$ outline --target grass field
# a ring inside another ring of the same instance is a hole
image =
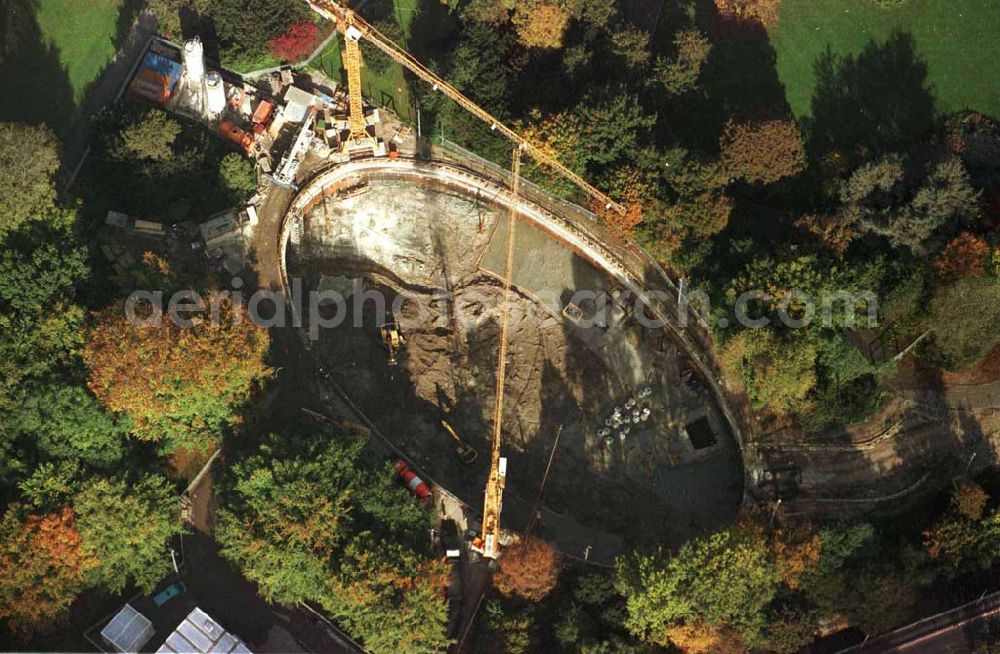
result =
[[[114,38],[120,0],[39,0],[37,18],[43,37],[58,49],[60,62],[65,67],[75,100],[78,104],[87,86],[115,55]]]
[[[797,116],[808,115],[814,86],[814,62],[830,47],[835,54],[857,54],[872,40],[883,42],[894,30],[908,33],[914,38],[918,53],[927,63],[929,84],[933,90],[938,110],[947,112],[969,108],[1000,118],[1000,0],[907,0],[898,8],[882,9],[872,0],[782,0],[780,24],[771,30],[770,38],[777,53],[777,68],[793,111]]]

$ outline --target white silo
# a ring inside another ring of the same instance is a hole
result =
[[[184,43],[182,56],[185,72],[190,83],[200,83],[205,74],[203,46],[199,38],[195,38]]]
[[[210,114],[214,115],[218,115],[225,109],[226,103],[226,95],[223,80],[217,71],[209,71],[206,76],[205,81],[205,85],[207,97],[207,107]]]

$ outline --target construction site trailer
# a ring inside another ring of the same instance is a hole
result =
[[[123,213],[112,210],[107,211],[105,223],[111,226],[127,229],[131,226],[131,220],[129,216]]]
[[[129,86],[129,93],[135,97],[162,105],[166,104],[174,92],[181,77],[182,67],[179,63],[165,56],[151,51],[147,51]]]
[[[100,632],[103,641],[116,652],[138,652],[154,636],[154,629],[151,621],[140,613],[128,603],[119,611]]]
[[[140,233],[160,236],[165,234],[165,229],[162,223],[136,219],[133,226],[134,230]]]
[[[283,122],[298,123],[304,121],[315,104],[316,99],[314,95],[294,86],[289,86],[285,92],[284,99],[286,104],[282,113]]]

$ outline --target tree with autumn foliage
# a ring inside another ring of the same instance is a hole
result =
[[[530,1],[517,3],[513,18],[520,41],[527,47],[546,49],[558,48],[562,45],[563,35],[569,22],[570,14],[557,3],[540,0],[528,0]]]
[[[933,261],[934,270],[942,279],[949,280],[966,277],[978,277],[984,273],[986,260],[990,254],[990,245],[983,239],[968,232],[963,232],[949,241]]]
[[[715,628],[700,620],[693,621],[669,626],[665,628],[664,633],[668,642],[685,654],[744,654],[747,650],[744,639],[736,632],[727,628]]]
[[[729,528],[710,535],[688,541],[674,555],[662,549],[649,553],[635,553],[618,560],[616,586],[626,599],[628,628],[639,637],[664,646],[671,644],[670,630],[689,638],[713,640],[726,629],[734,630],[751,645],[762,644],[766,622],[765,608],[777,592],[778,575],[766,542],[756,530]],[[703,633],[702,625],[712,628],[712,634]]]
[[[288,62],[296,62],[307,56],[317,44],[318,27],[316,23],[310,20],[300,20],[291,24],[283,34],[268,41],[267,46],[270,53],[277,59]]]
[[[271,373],[264,360],[269,344],[268,332],[249,321],[242,306],[236,306],[226,297],[215,303],[219,308],[217,320],[209,307],[193,311],[187,328],[164,315],[149,314],[146,320],[129,318],[122,304],[115,304],[97,313],[83,352],[83,358],[90,372],[88,385],[100,401],[112,411],[132,417],[132,431],[140,440],[165,441],[168,447],[203,445],[207,439],[217,437],[222,428],[239,424],[238,410],[249,398],[254,387]]]
[[[406,489],[395,482],[391,464],[373,465],[362,457],[363,443],[352,440],[344,430],[331,427],[322,430],[311,424],[284,435],[267,437],[259,449],[234,462],[219,487],[223,502],[216,533],[224,557],[236,564],[247,578],[258,584],[262,596],[272,602],[289,604],[307,600],[320,606],[372,652],[429,654],[446,649],[447,606],[443,595],[448,580],[442,562],[430,559],[425,551],[429,515],[413,499]]]
[[[31,515],[21,518],[19,504],[9,506],[0,523],[0,619],[5,619],[13,632],[26,639],[46,627],[63,614],[83,588],[86,575],[99,561],[85,550],[73,510],[68,507],[47,515]]]
[[[626,208],[623,214],[611,208],[607,207],[595,200],[591,200],[590,207],[601,219],[604,223],[609,225],[622,235],[627,237],[631,237],[636,226],[642,222],[643,216],[643,206],[652,200],[653,189],[646,175],[635,167],[626,165],[616,170],[609,183],[609,188],[611,195]]]
[[[780,6],[781,0],[715,0],[716,6],[723,17],[738,20],[754,21],[765,27],[772,27],[777,24],[780,16]]]
[[[494,584],[501,593],[518,597],[533,602],[540,601],[555,587],[561,567],[561,556],[552,544],[534,536],[527,536],[517,543],[506,548],[502,556],[498,561],[498,569],[494,577]]]
[[[994,510],[987,513],[986,508],[990,497],[981,486],[967,481],[953,489],[951,509],[931,527],[924,532],[924,544],[930,557],[942,563],[946,570],[955,571],[961,569],[988,570],[1000,553],[1000,513]]]
[[[727,122],[720,140],[722,159],[733,176],[740,177],[751,183],[773,183],[785,177],[798,174],[806,169],[806,158],[803,139],[795,123],[787,118],[752,122],[739,122],[732,120]]]

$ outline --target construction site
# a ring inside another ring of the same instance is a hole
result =
[[[603,309],[578,299],[624,291],[615,279],[544,228],[526,221],[518,224],[511,276],[505,403],[502,416],[503,456],[507,460],[503,528],[519,533],[537,519],[536,530],[572,555],[609,562],[623,541],[679,544],[694,534],[732,521],[741,503],[743,480],[739,451],[705,387],[699,383],[685,355],[663,330],[644,329],[625,309],[608,305]],[[287,252],[287,277],[304,281],[305,290],[335,291],[344,298],[347,314],[340,327],[322,330],[313,349],[335,381],[428,476],[470,506],[476,506],[490,468],[491,428],[503,302],[504,250],[509,225],[506,208],[477,194],[398,172],[390,165],[353,174],[321,175],[301,192],[319,200],[302,213],[301,233],[292,235]],[[398,335],[396,343],[384,342],[379,329],[389,323]]]
[[[528,532],[545,537],[569,557],[607,565],[630,546],[655,543],[672,547],[731,522],[749,499],[790,513],[849,515],[887,510],[938,485],[931,477],[931,462],[943,451],[967,459],[966,470],[985,465],[994,458],[980,430],[954,425],[956,412],[979,415],[996,402],[993,385],[976,389],[971,406],[965,392],[914,401],[903,388],[880,420],[835,434],[829,442],[797,443],[795,434],[766,433],[749,416],[745,399],[723,384],[707,323],[684,307],[684,281],[671,278],[654,260],[581,205],[621,214],[625,208],[471,101],[358,16],[335,2],[309,3],[317,13],[333,22],[344,41],[345,85],[285,67],[251,79],[206,65],[199,40],[177,45],[154,38],[136,65],[128,89],[132,96],[201,123],[254,161],[262,184],[247,208],[236,208],[201,225],[206,251],[218,270],[251,272],[260,288],[325,298],[314,312],[297,310],[294,334],[317,381],[325,402],[310,407],[316,415],[354,418],[368,427],[387,455],[397,458],[402,481],[460,523],[474,552],[495,560],[505,544]],[[360,93],[362,39],[511,142],[511,168],[504,169],[448,142],[432,143],[387,110],[371,106]],[[575,189],[575,205],[522,178],[522,157]],[[162,225],[115,215],[117,228],[163,232]]]
[[[132,73],[128,94],[202,124],[253,160],[264,183],[248,207],[230,211],[250,219],[223,224],[215,217],[200,227],[205,250],[218,269],[234,273],[251,264],[262,288],[336,293],[348,311],[337,328],[317,328],[325,313],[338,311],[337,302],[321,304],[318,315],[306,315],[299,333],[315,367],[399,457],[448,503],[476,552],[494,560],[517,535],[534,530],[572,557],[607,565],[629,544],[660,543],[673,546],[732,521],[743,502],[745,472],[733,421],[696,338],[673,328],[667,318],[655,328],[643,327],[636,312],[664,319],[671,309],[646,297],[649,281],[675,292],[669,279],[642,253],[604,230],[594,213],[557,199],[519,176],[521,155],[556,172],[609,212],[623,208],[460,94],[355,15],[334,3],[317,3],[312,9],[335,22],[345,41],[346,86],[283,69],[251,80],[207,64],[198,38],[179,45],[152,38]],[[469,153],[445,152],[420,140],[391,114],[366,104],[360,93],[360,39],[368,40],[512,141],[514,167],[503,171]],[[166,231],[163,225],[116,214],[117,229]]]

